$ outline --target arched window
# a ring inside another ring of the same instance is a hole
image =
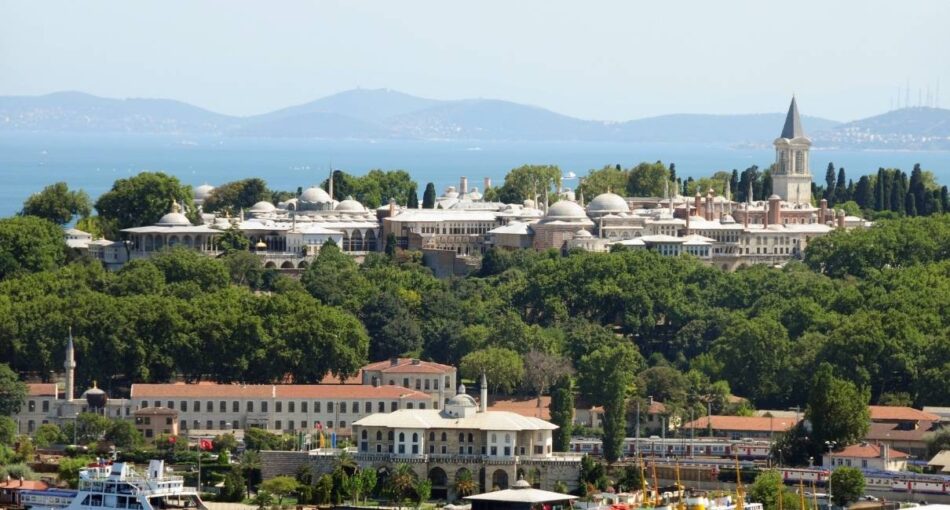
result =
[[[382,439],[382,433],[381,431],[377,431],[376,435],[376,439],[377,441],[381,441]]]
[[[447,439],[447,434],[444,432],[442,432],[441,435],[441,441],[445,442]]]
[[[505,434],[505,442],[506,444],[510,444],[511,440],[511,438],[510,434]]]
[[[435,433],[430,431],[429,436],[429,441],[434,441],[435,439]]]
[[[405,434],[401,432],[399,435],[399,442],[405,442]]]
[[[365,429],[361,431],[361,437],[364,441],[365,440],[368,438],[368,433]]]
[[[465,434],[463,433],[459,433],[459,441],[460,443],[464,441]]]
[[[473,442],[473,435],[474,434],[470,433],[468,435],[468,441],[469,443]]]
[[[387,435],[388,440],[392,441],[394,438],[394,433],[391,429],[389,432],[388,430],[388,437]]]
[[[494,433],[492,433],[491,440],[492,444],[493,443],[497,442],[497,435]]]
[[[419,436],[417,433],[413,433],[412,436],[412,442],[414,443],[418,443],[419,441]]]

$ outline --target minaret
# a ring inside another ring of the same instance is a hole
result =
[[[812,178],[809,168],[809,151],[811,143],[810,139],[805,136],[797,106],[796,98],[793,96],[781,135],[774,142],[776,153],[776,168],[773,174],[773,191],[784,201],[792,203],[811,204],[811,188]]]
[[[70,401],[74,399],[74,376],[76,365],[74,354],[74,345],[70,326],[64,366],[65,372],[65,397],[66,401]]]
[[[328,187],[329,195],[331,199],[331,203],[333,199],[334,201],[334,194],[333,196],[334,190],[333,184],[334,178],[334,173],[332,167],[332,163],[330,166],[330,173],[328,183]]]
[[[480,412],[487,412],[488,401],[488,397],[487,380],[484,370],[481,375],[480,388]]]

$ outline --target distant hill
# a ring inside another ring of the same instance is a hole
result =
[[[234,126],[235,118],[215,113],[182,102],[165,99],[107,99],[79,92],[60,92],[41,96],[0,96],[0,131],[23,131],[111,133],[222,133]]]
[[[239,117],[220,114],[177,101],[162,99],[110,99],[77,92],[63,92],[40,96],[0,96],[0,132],[168,133],[342,139],[403,139],[568,141],[575,140],[592,141],[751,144],[769,145],[782,126],[784,113],[737,115],[674,114],[621,122],[608,122],[579,119],[534,106],[498,100],[478,99],[445,101],[422,98],[386,89],[355,89],[257,116]],[[930,108],[907,108],[843,124],[823,118],[804,117],[805,130],[817,146],[838,146],[862,148],[950,149],[950,110]]]
[[[950,110],[925,107],[914,107],[895,110],[879,115],[843,124],[821,134],[815,142],[820,145],[859,148],[871,148],[878,149],[885,148],[907,150],[950,150]]]

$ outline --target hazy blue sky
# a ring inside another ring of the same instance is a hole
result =
[[[656,1],[364,1],[154,1],[0,1],[0,94],[35,94],[76,89],[109,97],[169,97],[233,115],[258,113],[356,87],[389,88],[431,98],[489,97],[529,103],[579,117],[617,120],[677,112],[731,113],[782,111],[794,91],[804,113],[845,120],[884,112],[909,77],[915,105],[919,89],[941,82],[943,107],[950,106],[950,2],[946,1]]]

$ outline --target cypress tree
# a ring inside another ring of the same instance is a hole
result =
[[[884,168],[879,168],[875,183],[873,197],[874,195],[874,202],[873,209],[877,211],[885,210],[886,206],[885,189],[886,174]]]
[[[904,212],[904,198],[906,191],[902,186],[902,180],[900,177],[900,171],[898,170],[892,174],[890,193],[889,194],[890,198],[889,209],[895,212]]]
[[[418,209],[419,203],[417,194],[415,186],[410,189],[407,200],[407,208],[412,209]]]
[[[573,423],[574,401],[572,382],[570,376],[564,376],[551,393],[550,410],[551,422],[559,427],[554,431],[553,444],[554,451],[569,451]]]
[[[669,167],[669,178],[671,182],[676,182],[677,178],[676,173],[676,168],[675,163],[671,163]]]
[[[908,192],[905,197],[904,206],[905,204],[905,214],[908,216],[917,216],[918,212],[916,206],[916,200],[912,193]]]
[[[950,212],[950,193],[948,193],[948,186],[943,186],[940,191],[940,198],[941,210],[944,212]]]
[[[829,204],[833,204],[836,179],[836,175],[835,168],[832,162],[829,162],[826,172],[826,184],[824,190],[823,198],[828,200]]]
[[[739,174],[737,169],[733,169],[729,184],[730,186],[730,192],[733,199],[738,201],[739,193],[740,195],[739,184]]]
[[[834,198],[835,204],[840,204],[849,200],[848,191],[846,183],[845,167],[838,168],[837,180],[834,192]]]
[[[855,188],[855,191],[852,198],[856,201],[861,208],[871,208],[874,204],[874,195],[871,182],[869,176],[865,175],[860,178]]]
[[[929,214],[928,207],[928,203],[930,198],[923,181],[923,173],[919,163],[915,164],[911,174],[908,191],[912,194],[918,214],[923,215]]]
[[[428,182],[424,191],[422,207],[425,209],[433,209],[435,205],[436,194],[434,185],[432,182]]]

